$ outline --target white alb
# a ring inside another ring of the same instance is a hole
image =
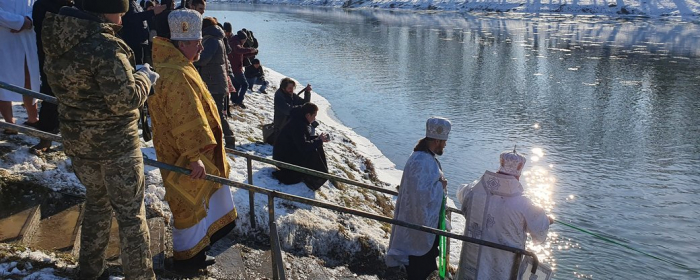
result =
[[[523,188],[518,180],[514,176],[486,171],[479,180],[471,184],[462,186],[457,193],[457,199],[461,204],[466,220],[464,232],[466,236],[517,248],[524,249],[526,244],[527,233],[529,233],[535,243],[542,243],[546,238],[549,226],[549,220],[543,209],[534,205],[527,197],[523,196]],[[515,255],[510,252],[466,242],[463,242],[459,267],[456,279],[509,279]]]
[[[31,90],[39,91],[40,81],[39,65],[37,49],[36,34],[33,27],[22,31],[18,33],[13,33],[12,30],[20,30],[24,23],[25,16],[32,18],[32,10],[35,0],[2,0],[0,3],[0,61],[3,65],[0,69],[0,81],[12,84],[23,88],[25,84],[25,73],[24,69],[25,61],[29,71],[30,77]],[[22,95],[8,90],[0,89],[0,101],[22,102]]]
[[[443,175],[437,158],[429,152],[415,151],[409,158],[405,166],[401,181],[394,214],[394,218],[405,222],[437,228],[444,192],[441,180]],[[390,267],[408,265],[408,256],[423,256],[432,248],[435,241],[435,234],[428,233],[399,226],[392,226],[392,232],[386,258],[386,264]]]

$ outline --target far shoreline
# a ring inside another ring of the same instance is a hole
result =
[[[348,5],[339,5],[332,1],[306,0],[262,0],[252,4],[246,0],[215,1],[209,3],[212,10],[217,10],[217,6],[228,5],[247,6],[252,7],[261,6],[281,11],[288,7],[327,10],[338,9],[360,11],[364,10],[391,13],[419,14],[424,15],[455,14],[462,16],[486,17],[495,16],[503,16],[516,18],[549,17],[598,17],[602,20],[646,20],[675,21],[693,23],[700,21],[700,6],[695,10],[689,10],[683,13],[677,10],[654,7],[658,12],[658,14],[647,13],[643,11],[644,7],[638,7],[634,5],[626,5],[619,7],[615,4],[591,6],[582,4],[577,5],[561,4],[540,4],[539,10],[533,3],[528,6],[529,1],[523,0],[516,0],[511,3],[500,4],[483,2],[460,2],[462,6],[453,8],[443,5],[437,6],[405,5],[387,4],[372,4],[372,0],[366,2],[362,1]],[[343,3],[353,2],[353,0],[348,0]]]

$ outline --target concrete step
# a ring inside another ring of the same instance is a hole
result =
[[[10,216],[0,219],[0,242],[7,243],[16,243],[37,250],[65,252],[69,252],[77,258],[79,254],[82,216],[84,211],[84,204],[78,204],[67,208],[47,206],[44,214],[48,216],[41,219],[42,213],[40,204]],[[167,255],[167,242],[171,239],[163,218],[152,218],[147,220],[150,233],[150,247],[154,261],[154,269],[162,269]],[[120,246],[118,224],[115,218],[113,217],[106,257],[109,263],[119,265]]]
[[[41,250],[56,251],[71,251],[76,244],[79,231],[83,208],[83,204],[78,204],[69,208],[50,216],[46,217],[41,220],[36,233],[27,245],[32,248]]]
[[[41,204],[46,201],[48,192],[45,188],[38,187],[22,180],[24,179],[5,173],[0,173],[0,242],[11,243],[16,243],[22,245],[28,244],[36,231],[41,215],[43,208]]]
[[[14,243],[37,250],[71,253],[74,257],[78,257],[80,246],[81,225],[84,209],[83,198],[74,195],[55,192],[47,188],[25,181],[20,178],[10,178],[0,173],[0,199],[0,243]],[[170,230],[166,227],[164,218],[152,218],[147,220],[151,239],[150,247],[154,260],[154,269],[163,271],[165,260],[169,255]],[[108,262],[120,265],[119,255],[120,251],[117,219],[113,218],[110,232],[110,240],[107,250]]]
[[[312,262],[304,263],[295,262],[293,263],[285,262],[286,277],[289,279],[333,279],[331,278],[337,279],[337,277],[333,277],[326,273],[326,269],[322,264],[316,263]]]
[[[6,243],[10,243],[12,242],[24,245],[30,241],[36,232],[38,227],[41,215],[39,205],[36,205],[30,208],[13,215],[0,219],[0,242]]]
[[[240,248],[236,247],[229,247],[228,249],[215,255],[216,259],[216,264],[207,269],[210,276],[217,279],[255,279],[250,277],[247,272]]]
[[[270,260],[269,248],[251,248],[244,245],[232,235],[228,235],[212,245],[211,249],[207,254],[216,258],[216,263],[207,268],[207,276],[216,279],[272,279],[271,258]]]

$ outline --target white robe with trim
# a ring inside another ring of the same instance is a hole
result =
[[[527,234],[528,232],[535,243],[541,243],[546,239],[549,226],[549,221],[543,209],[534,205],[527,197],[523,196],[523,189],[519,181],[513,176],[486,171],[478,181],[468,185],[464,185],[458,190],[457,199],[461,204],[466,220],[464,232],[466,236],[518,248],[525,249]],[[509,279],[515,255],[510,252],[466,242],[463,242],[457,279],[461,280],[488,279]]]
[[[410,156],[404,168],[394,214],[394,218],[405,222],[437,228],[443,197],[445,193],[440,179],[443,175],[437,158],[428,152],[416,151]],[[390,267],[408,265],[408,255],[421,256],[427,253],[433,246],[435,239],[435,234],[414,230],[399,226],[392,226],[392,232],[386,258],[386,264]]]
[[[37,48],[36,35],[33,27],[18,33],[12,33],[11,30],[18,30],[23,26],[25,15],[32,19],[32,10],[35,0],[0,0],[0,60],[1,64],[0,73],[0,81],[12,84],[21,87],[25,86],[24,64],[26,60],[29,71],[32,90],[39,91],[40,81],[39,65]],[[9,101],[18,102],[22,101],[22,95],[8,90],[0,89],[0,101]]]
[[[207,216],[203,219],[193,226],[185,229],[178,229],[173,227],[172,236],[173,234],[173,250],[179,252],[191,250],[200,243],[204,238],[208,238],[213,232],[209,232],[210,227],[224,216],[234,210],[235,206],[232,199],[232,194],[229,186],[223,185],[210,197]]]

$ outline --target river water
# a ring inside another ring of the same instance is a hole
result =
[[[308,84],[330,101],[336,118],[370,140],[401,169],[417,140],[424,136],[424,120],[433,115],[448,117],[454,123],[444,155],[440,157],[453,197],[458,185],[476,180],[484,171],[497,169],[499,152],[516,147],[529,158],[522,180],[531,198],[558,218],[651,254],[671,258],[700,271],[700,119],[700,26],[692,23],[651,20],[619,20],[593,16],[463,15],[452,13],[398,12],[220,4],[212,3],[205,15],[233,23],[234,29],[249,28],[259,40],[261,64]],[[594,238],[589,235],[555,224],[545,245],[531,248],[555,270],[555,279],[587,278],[600,279],[699,279],[698,275]]]

